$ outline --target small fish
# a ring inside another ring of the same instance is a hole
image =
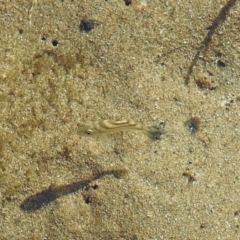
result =
[[[81,136],[99,136],[105,134],[111,134],[116,132],[125,131],[137,130],[142,132],[148,136],[151,140],[159,140],[162,133],[157,127],[145,127],[138,123],[132,120],[122,120],[118,121],[108,120],[99,120],[101,121],[89,122],[84,123],[78,128],[77,133]]]

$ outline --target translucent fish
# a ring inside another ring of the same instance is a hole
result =
[[[136,130],[141,132],[148,136],[151,140],[159,140],[162,133],[157,127],[147,127],[143,126],[139,123],[136,122],[132,120],[122,120],[118,121],[108,120],[99,120],[101,121],[89,122],[84,123],[78,128],[77,133],[81,136],[100,136],[106,134],[110,134],[123,131],[129,131]]]

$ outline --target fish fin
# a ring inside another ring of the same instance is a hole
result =
[[[151,127],[148,132],[148,134],[147,134],[150,139],[154,141],[159,140],[160,140],[160,138],[163,133],[159,128],[155,127]]]

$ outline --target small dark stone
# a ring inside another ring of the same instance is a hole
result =
[[[53,40],[52,43],[53,46],[57,46],[58,45],[58,41],[57,40]]]
[[[203,222],[200,226],[201,230],[202,229],[206,228],[206,224],[204,223]]]
[[[126,6],[128,6],[132,4],[132,0],[124,0]]]
[[[234,214],[235,217],[239,215],[239,210],[237,211],[235,211]]]
[[[200,119],[197,117],[193,117],[191,118],[185,122],[185,127],[192,133],[194,133],[198,131],[199,129],[200,123]]]
[[[222,60],[218,60],[217,62],[217,66],[221,68],[226,67],[226,65]]]
[[[95,24],[93,20],[89,19],[83,19],[82,21],[81,19],[80,25],[79,27],[81,32],[89,32],[94,28]]]
[[[88,196],[84,198],[86,204],[90,204],[91,202],[91,200],[89,196]]]

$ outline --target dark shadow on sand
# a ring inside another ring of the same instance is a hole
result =
[[[70,184],[56,187],[51,186],[47,189],[30,196],[24,200],[20,206],[20,209],[25,212],[33,212],[45,206],[59,198],[65,195],[73,193],[83,188],[93,181],[94,181],[108,175],[112,175],[117,178],[118,178],[125,174],[127,170],[110,170],[108,171],[104,171],[100,173],[95,174],[94,176],[88,179],[84,180],[77,181]]]
[[[228,0],[227,2],[221,9],[217,16],[212,23],[210,27],[207,28],[208,32],[203,40],[194,57],[188,70],[187,74],[185,78],[185,84],[188,85],[190,80],[190,77],[193,71],[193,69],[197,62],[199,58],[200,54],[204,54],[207,50],[212,40],[212,37],[213,35],[216,31],[219,26],[224,23],[229,13],[231,8],[236,4],[237,0]]]

